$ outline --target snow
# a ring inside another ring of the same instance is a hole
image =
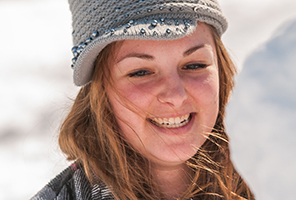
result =
[[[0,158],[1,162],[0,173],[0,200],[28,199],[39,190],[52,178],[69,164],[59,150],[57,144],[57,135],[60,121],[66,114],[77,91],[72,82],[70,65],[71,55],[71,21],[67,2],[58,0],[31,1],[0,1],[0,22],[1,26],[0,37],[0,56],[0,89],[1,93],[0,104]],[[15,188],[18,188],[16,193]]]
[[[230,138],[232,139],[231,143],[232,157],[234,162],[238,169],[252,187],[258,199],[266,199],[270,200],[283,199],[295,200],[296,178],[296,157],[295,159],[296,148],[295,144],[296,140],[295,130],[296,116],[296,43],[296,18],[282,25],[268,41],[254,52],[247,58],[240,76],[229,107],[227,118]]]

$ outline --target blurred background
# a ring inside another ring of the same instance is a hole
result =
[[[57,146],[58,130],[60,125],[70,108],[79,88],[75,87],[72,81],[71,56],[71,18],[67,0],[0,0],[0,138],[0,200],[11,200],[28,199],[44,186],[54,176],[70,164],[65,159]],[[231,141],[232,158],[235,165],[254,191],[257,199],[264,200],[295,200],[296,182],[296,136],[295,132],[296,114],[296,1],[292,0],[239,0],[219,0],[222,8],[229,21],[229,29],[222,38],[239,70],[236,87],[227,111],[227,128]]]

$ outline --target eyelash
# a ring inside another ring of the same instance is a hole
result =
[[[153,74],[154,73],[146,70],[138,70],[140,71],[133,72],[127,75],[130,77],[141,77]]]
[[[189,64],[183,67],[182,69],[195,70],[199,69],[203,69],[209,66],[206,64],[199,63],[195,63],[193,64]],[[190,66],[194,66],[194,68],[190,67],[192,68],[187,68]]]
[[[154,74],[154,72],[151,72],[147,70],[140,70],[133,72],[128,74],[128,75],[130,78],[133,77],[141,77],[149,75]],[[208,67],[208,65],[200,63],[196,63],[198,64],[191,64],[187,65],[181,69],[186,69],[186,68],[189,70],[194,70],[203,69],[207,67]],[[192,68],[187,68],[189,67],[190,67]],[[193,69],[192,67],[193,65]]]

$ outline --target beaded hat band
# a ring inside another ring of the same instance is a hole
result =
[[[197,21],[206,23],[213,26],[217,31],[220,36],[224,33],[227,28],[227,21],[222,13],[219,5],[216,0],[189,0],[185,1],[175,0],[69,0],[70,8],[72,13],[73,39],[74,46],[72,50],[74,57],[72,60],[72,67],[74,70],[74,82],[77,86],[81,86],[85,85],[91,81],[95,61],[101,50],[109,44],[115,41],[130,39],[161,40],[171,40],[181,38],[193,32],[197,25]]]

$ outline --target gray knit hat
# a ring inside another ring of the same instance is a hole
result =
[[[222,12],[217,0],[68,0],[72,14],[73,38],[73,44],[75,45],[72,49],[74,57],[72,67],[74,70],[74,83],[78,86],[83,86],[91,81],[95,61],[101,50],[107,45],[114,41],[129,39],[164,40],[171,40],[183,37],[193,32],[197,25],[197,21],[204,22],[214,27],[220,36],[224,33],[227,28],[227,21]]]

